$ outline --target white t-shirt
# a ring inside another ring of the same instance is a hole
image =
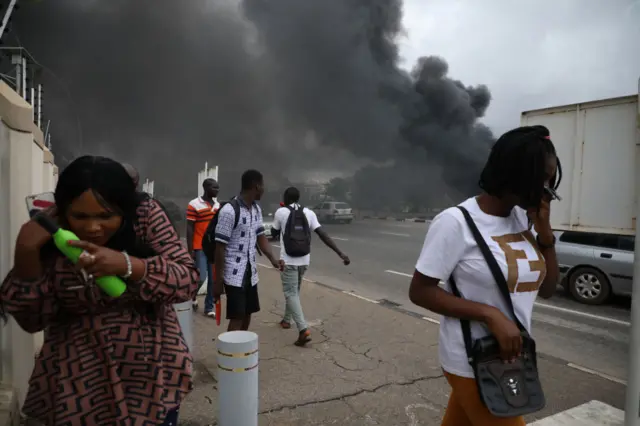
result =
[[[286,252],[283,242],[284,232],[280,232],[280,257],[286,265],[297,266],[308,266],[310,263],[310,254],[300,257],[290,257]],[[274,216],[273,229],[278,230],[282,230],[286,227],[287,221],[291,212],[287,207],[281,207],[276,212]],[[311,210],[305,207],[304,206],[303,211],[307,219],[311,233],[321,226],[315,213]],[[297,210],[300,206],[297,204],[291,204],[290,206]]]
[[[460,210],[454,206],[442,212],[433,220],[428,230],[416,268],[422,275],[446,281],[445,290],[451,292],[449,278],[452,273],[462,297],[466,299],[496,307],[508,317],[513,319],[487,264]],[[542,255],[534,243],[535,238],[529,229],[527,213],[522,209],[516,206],[508,217],[491,216],[481,211],[475,198],[470,198],[461,204],[471,215],[506,277],[515,311],[518,318],[529,332],[533,307],[540,286],[546,274],[546,265]],[[443,317],[440,325],[439,348],[440,361],[444,370],[451,374],[470,378],[474,377],[472,369],[468,362],[459,319]],[[472,336],[474,340],[490,334],[485,324],[471,322]]]

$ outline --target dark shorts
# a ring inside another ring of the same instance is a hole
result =
[[[227,301],[226,318],[229,320],[237,319],[238,320],[244,319],[248,316],[252,314],[260,311],[260,306],[259,301],[257,284],[254,286],[251,285],[251,273],[250,266],[248,266],[244,274],[242,287],[237,287],[225,284],[225,290]]]

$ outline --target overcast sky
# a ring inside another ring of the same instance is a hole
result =
[[[402,41],[402,53],[406,67],[411,67],[417,58],[424,55],[438,55],[444,57],[450,65],[450,75],[468,85],[487,84],[494,98],[484,121],[498,134],[518,125],[520,111],[636,93],[640,71],[640,0],[405,0],[404,17],[407,35]]]

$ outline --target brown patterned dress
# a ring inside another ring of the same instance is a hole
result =
[[[144,260],[147,273],[142,283],[130,286],[127,292],[117,299],[110,298],[95,286],[85,283],[68,260],[56,255],[45,277],[33,282],[20,281],[9,274],[0,288],[0,302],[24,330],[31,333],[45,330],[45,342],[36,360],[23,410],[27,416],[53,426],[115,425],[130,426],[162,424],[168,411],[176,407],[191,389],[192,359],[185,342],[172,304],[191,300],[198,289],[198,271],[164,211],[152,200],[142,201],[138,209],[139,222],[135,229],[139,237],[159,254]]]

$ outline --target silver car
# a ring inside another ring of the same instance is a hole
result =
[[[564,288],[578,301],[586,304],[597,305],[606,302],[612,294],[616,295],[631,296],[632,289],[635,236],[632,236],[567,231],[556,234],[557,238],[556,250],[561,276],[561,282]]]
[[[352,209],[346,202],[326,201],[313,208],[320,222],[326,222],[324,223],[335,222],[351,223],[354,217]]]

